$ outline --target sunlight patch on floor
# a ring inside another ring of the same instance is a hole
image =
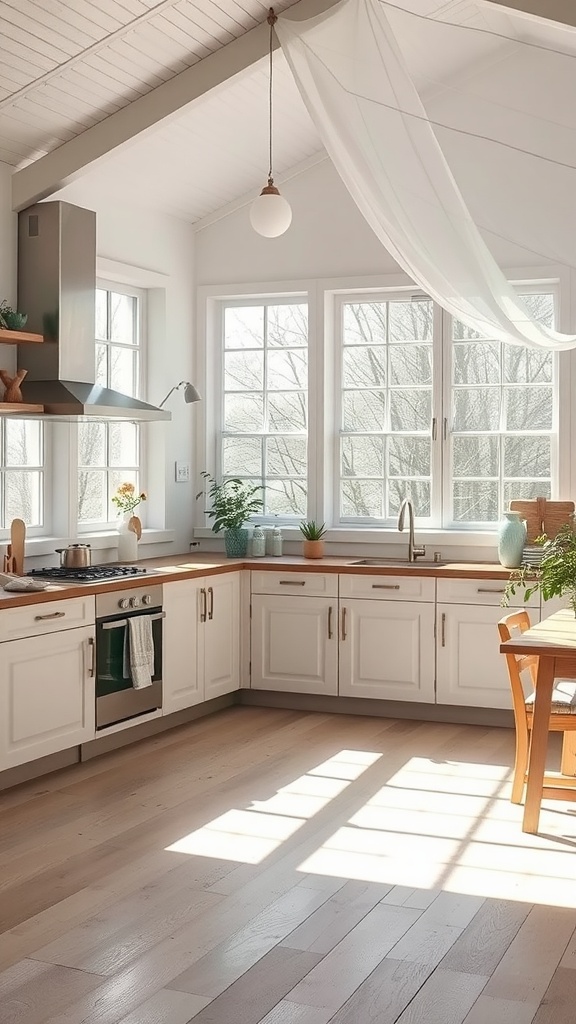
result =
[[[302,825],[325,807],[383,755],[378,753],[345,749],[274,792],[267,800],[253,800],[248,808],[231,810],[166,847],[166,851],[254,864],[259,863],[295,834]]]
[[[576,887],[573,882],[574,866],[574,837],[562,838],[576,830],[576,819],[562,811],[561,803],[543,804],[541,830],[549,835],[533,836],[521,832],[522,807],[509,803],[511,770],[508,766],[437,762],[423,758],[412,758],[314,852],[299,864],[299,871],[418,888],[437,888],[473,895],[576,907]]]

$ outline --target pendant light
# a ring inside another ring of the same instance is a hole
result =
[[[267,22],[270,27],[269,50],[269,167],[267,184],[253,203],[250,210],[250,219],[252,226],[256,232],[265,237],[277,237],[284,233],[290,225],[292,218],[292,212],[289,204],[281,195],[273,180],[273,157],[272,150],[273,128],[272,108],[273,92],[272,88],[273,72],[273,27],[277,19],[274,9],[270,7],[267,18]]]

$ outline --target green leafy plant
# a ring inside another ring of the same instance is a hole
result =
[[[224,529],[239,529],[249,519],[251,515],[261,510],[263,506],[262,499],[255,497],[262,487],[249,485],[238,478],[232,478],[219,483],[204,470],[201,474],[210,485],[207,490],[201,490],[196,496],[196,501],[206,494],[210,507],[206,509],[206,514],[215,520],[211,529],[216,533]]]
[[[535,541],[543,547],[543,557],[539,566],[522,566],[512,572],[506,587],[502,603],[507,607],[510,597],[523,590],[523,598],[525,602],[538,590],[544,600],[568,595],[571,606],[576,616],[576,537],[574,517],[572,521],[563,525],[554,539],[549,539],[544,535]]]
[[[299,528],[305,539],[312,541],[317,541],[321,539],[326,532],[325,526],[324,522],[320,525],[313,520],[305,520],[300,524]]]
[[[27,319],[27,315],[14,310],[4,298],[0,303],[0,328],[11,330],[20,330],[26,323]]]

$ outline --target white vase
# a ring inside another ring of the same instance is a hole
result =
[[[126,513],[118,526],[118,561],[132,563],[138,559],[138,538],[134,531],[129,529],[129,523],[133,513]]]

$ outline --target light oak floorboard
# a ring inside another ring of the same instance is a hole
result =
[[[299,1024],[533,1024],[563,1024],[573,1005],[576,958],[576,891],[573,883],[576,828],[572,805],[543,801],[540,836],[521,833],[522,808],[509,803],[514,736],[509,730],[252,708],[235,708],[0,794],[0,965],[0,1024]]]

